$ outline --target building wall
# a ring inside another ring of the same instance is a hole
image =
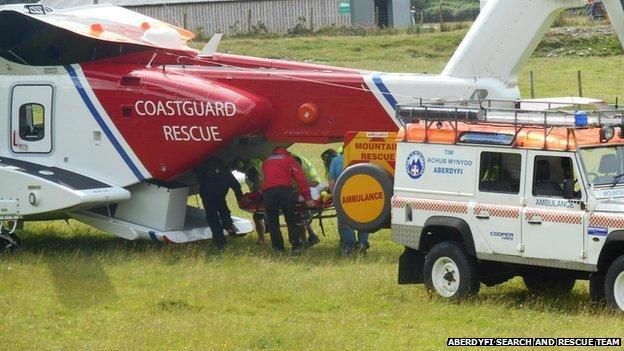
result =
[[[411,12],[410,14],[411,4],[411,0],[392,0],[392,15],[391,26],[395,28],[406,28],[412,25]]]
[[[352,24],[367,27],[371,27],[376,25],[374,0],[351,0],[351,16]]]
[[[138,6],[128,7],[130,9],[144,14],[188,29],[197,32],[198,27],[202,27],[205,35],[209,36],[216,33],[233,34],[250,32],[253,25],[257,25],[260,20],[271,33],[284,34],[299,23],[299,17],[305,17],[308,28],[312,27],[316,29],[331,26],[351,26],[351,18],[350,14],[339,14],[339,0],[269,0],[265,1],[217,2],[211,3]]]
[[[388,27],[401,28],[406,28],[411,26],[411,16],[410,12],[411,4],[411,0],[389,0],[381,2],[377,5],[387,7],[387,11],[381,10],[383,14],[378,15],[384,18],[379,18],[380,23],[377,23],[375,1],[373,0],[351,0],[352,18],[352,24],[369,27],[379,25],[384,25],[386,19]]]

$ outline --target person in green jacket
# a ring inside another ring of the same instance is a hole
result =
[[[301,164],[303,170],[310,187],[312,188],[317,187],[320,183],[320,178],[316,170],[309,160],[302,156],[301,155],[293,154],[293,156],[298,163]],[[305,208],[306,212],[302,214],[302,221],[306,229],[302,231],[302,237],[301,239],[303,243],[307,242],[308,246],[312,246],[318,244],[320,241],[320,239],[312,227],[311,222],[311,215],[309,209]],[[307,232],[307,238],[305,237]]]

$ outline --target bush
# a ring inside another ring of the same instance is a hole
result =
[[[251,30],[250,34],[253,36],[265,36],[269,34],[269,32],[267,26],[262,21],[258,21],[256,24],[251,26]]]
[[[315,31],[315,34],[325,36],[366,36],[369,29],[362,26],[336,26],[334,23],[330,26],[321,28]]]
[[[435,27],[429,26],[422,26],[418,25],[416,26],[412,26],[407,28],[406,32],[409,34],[414,34],[419,35],[425,33],[432,33],[436,31]]]
[[[298,16],[298,23],[287,31],[287,36],[304,36],[312,34],[313,32],[309,27],[308,29],[307,21],[305,17],[304,16],[300,16],[299,18]]]
[[[472,4],[465,4],[465,5],[459,8],[455,11],[454,16],[455,21],[472,21],[477,18],[480,12],[480,8],[479,6],[475,6]]]
[[[195,40],[199,42],[205,42],[209,41],[210,38],[205,34],[205,31],[203,26],[198,26],[200,27],[196,27],[194,31],[195,37],[194,41]]]
[[[470,0],[448,0],[442,2],[442,6],[440,7],[440,2],[427,2],[424,7],[416,2],[416,9],[423,9],[423,13],[425,22],[439,22],[440,9],[442,11],[443,20],[446,22],[465,21],[474,21],[480,12],[480,2],[477,0],[472,1]]]

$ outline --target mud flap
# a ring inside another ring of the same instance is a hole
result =
[[[398,280],[398,284],[402,285],[409,284],[419,284],[423,283],[423,269],[425,254],[419,251],[406,247],[399,259]]]
[[[606,273],[599,271],[597,272],[592,272],[589,279],[589,291],[590,299],[593,303],[597,303],[601,302],[605,300],[605,279]]]

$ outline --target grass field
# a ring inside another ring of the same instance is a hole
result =
[[[452,32],[417,35],[402,34],[389,36],[349,37],[321,37],[274,39],[259,40],[253,39],[236,39],[226,40],[222,45],[222,49],[229,52],[254,56],[278,58],[379,71],[398,72],[439,73],[444,67],[465,34],[465,30]],[[577,79],[577,71],[581,70],[583,74],[583,95],[597,97],[613,102],[618,95],[624,96],[624,62],[618,42],[614,35],[586,29],[580,34],[564,28],[552,30],[538,48],[535,57],[531,59],[521,72],[519,79],[523,96],[530,95],[529,72],[534,71],[536,97],[553,96],[578,96]],[[597,56],[586,56],[591,53]]]
[[[397,260],[402,248],[391,242],[387,230],[371,237],[372,248],[366,257],[346,260],[340,256],[335,226],[329,224],[328,236],[317,246],[300,257],[281,256],[271,253],[268,245],[258,246],[254,235],[234,240],[224,253],[215,252],[207,242],[178,245],[162,245],[152,242],[126,242],[75,222],[29,223],[20,234],[24,242],[20,251],[0,257],[0,350],[230,350],[253,349],[302,350],[403,350],[438,350],[444,347],[447,337],[573,337],[622,337],[624,324],[623,318],[589,304],[587,282],[578,282],[571,295],[538,297],[529,294],[518,279],[494,288],[483,287],[477,299],[459,304],[449,303],[428,295],[422,286],[397,286],[396,281]],[[271,57],[281,57],[376,70],[424,72],[435,73],[441,69],[462,33],[445,33],[443,39],[436,35],[415,45],[405,36],[390,37],[308,38],[257,41],[245,39],[224,41],[223,47],[232,52]],[[539,95],[575,95],[577,69],[584,69],[586,94],[612,99],[621,91],[620,74],[623,68],[620,56],[584,58],[532,58],[521,76],[522,91],[527,92],[527,70],[534,70],[537,78],[536,88]],[[298,145],[292,148],[314,160],[326,146]]]

